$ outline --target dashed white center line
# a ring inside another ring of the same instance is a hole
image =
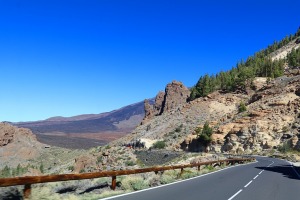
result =
[[[242,189],[241,189],[231,197],[227,200],[231,200],[241,192],[242,192]]]
[[[244,186],[245,188],[249,186],[252,182],[252,179],[249,183]]]
[[[263,170],[259,172],[258,175],[257,175],[248,183],[243,187],[246,188],[254,181],[252,180],[254,180],[261,174],[266,170]],[[240,193],[244,190],[241,189],[232,196],[227,200],[232,200],[234,198]],[[271,161],[273,162],[266,167],[270,167],[273,163],[274,165],[274,161]]]

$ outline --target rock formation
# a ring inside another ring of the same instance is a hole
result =
[[[6,146],[7,145],[15,141],[15,140],[17,141],[21,139],[21,137],[24,137],[30,140],[36,141],[36,137],[29,129],[23,128],[18,128],[9,124],[10,123],[0,123],[0,147]]]
[[[177,81],[173,81],[173,82],[168,84],[166,87],[166,93],[163,104],[163,108],[162,112],[165,112],[173,109],[178,107],[178,106],[183,104],[186,103],[188,96],[189,98],[190,93],[189,89],[182,84],[182,83]]]
[[[144,123],[135,129],[133,133],[121,140],[130,142],[137,139],[162,140],[166,141],[168,150],[178,150],[199,151],[199,147],[194,134],[195,129],[202,126],[207,120],[213,129],[212,142],[207,151],[215,152],[246,153],[259,152],[265,150],[277,149],[284,144],[288,144],[295,149],[300,149],[300,75],[287,74],[289,76],[284,76],[274,79],[268,81],[264,78],[257,78],[254,80],[253,87],[250,93],[231,93],[215,92],[206,97],[196,99],[190,102],[185,102],[189,94],[188,89],[179,82],[174,81],[166,86],[165,93],[161,92],[156,97],[155,105],[149,105],[146,100],[145,107],[149,114],[145,116]],[[241,102],[246,102],[247,111],[240,113],[238,108]],[[190,138],[192,134],[194,139]]]
[[[150,105],[149,100],[146,99],[144,102],[145,111],[145,115],[144,119],[142,123],[143,124],[148,120],[152,119],[155,116],[161,115],[162,113],[175,109],[179,106],[186,103],[188,97],[189,97],[190,93],[189,89],[186,87],[180,82],[176,81],[172,81],[172,83],[170,83],[166,86],[165,91],[165,92],[160,91],[156,96],[154,105]]]
[[[36,140],[36,136],[28,129],[24,128],[20,128],[13,126],[8,123],[0,123],[0,161],[1,159],[0,165],[0,169],[6,165],[12,166],[16,166],[20,163],[22,163],[28,160],[36,158],[39,154],[39,149],[44,147]]]

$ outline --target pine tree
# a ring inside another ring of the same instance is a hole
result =
[[[198,135],[198,140],[200,143],[206,147],[211,143],[212,139],[212,135],[213,131],[212,128],[209,127],[209,123],[207,122],[205,122],[205,123],[202,130],[201,131],[200,135]],[[198,134],[200,131],[200,129],[198,129]],[[196,131],[197,133],[197,130]]]

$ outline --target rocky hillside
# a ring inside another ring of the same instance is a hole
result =
[[[13,124],[19,127],[29,128],[37,137],[38,141],[46,144],[68,148],[76,148],[83,149],[106,144],[111,141],[119,138],[131,132],[140,123],[144,116],[144,105],[142,101],[110,112],[98,114],[89,114],[70,117],[53,117],[46,120],[33,122],[22,122]]]
[[[150,105],[145,99],[145,116],[141,124],[130,134],[121,139],[114,142],[113,144],[120,145],[126,143],[133,143],[137,141],[143,141],[148,148],[156,141],[165,141],[167,149],[179,151],[202,151],[236,153],[251,153],[260,152],[264,150],[275,150],[283,146],[287,146],[292,149],[300,150],[300,97],[300,71],[296,68],[291,69],[287,66],[285,70],[285,75],[274,79],[262,77],[257,77],[253,79],[251,85],[244,90],[237,90],[233,92],[229,92],[218,90],[204,97],[197,98],[192,101],[188,101],[189,91],[182,83],[175,81],[167,85],[165,92],[159,92],[155,99],[154,105]],[[206,121],[213,128],[212,141],[207,147],[200,144],[195,130],[202,127]],[[300,46],[296,39],[274,52],[269,56],[274,60],[284,58],[291,50]],[[246,107],[245,111],[238,110],[241,103],[245,103]]]
[[[50,146],[41,143],[37,141],[36,137],[29,129],[25,128],[19,128],[8,123],[0,123],[0,177],[4,176],[37,175],[43,173],[52,173],[67,172],[68,166],[73,165],[75,157],[77,157],[86,151],[70,150]],[[7,170],[5,172],[5,166]]]
[[[39,149],[43,148],[41,143],[37,142],[35,135],[28,129],[15,127],[7,123],[0,123],[0,160],[1,160],[0,164],[0,168],[2,168],[4,164],[15,163],[11,166],[17,166],[18,163],[22,163],[29,160],[39,156]]]

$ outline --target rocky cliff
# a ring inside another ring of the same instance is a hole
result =
[[[167,84],[166,89],[165,87],[165,92],[160,91],[156,96],[154,105],[151,105],[147,99],[144,102],[145,112],[145,116],[142,122],[142,124],[146,123],[147,121],[151,119],[155,116],[161,115],[164,113],[177,108],[181,105],[187,102],[187,98],[189,97],[190,93],[189,89],[183,85],[183,83],[176,81],[172,81],[172,83]]]
[[[23,176],[40,175],[43,173],[49,174],[50,173],[67,173],[69,168],[68,166],[72,166],[74,162],[74,158],[82,154],[86,151],[70,150],[64,149],[51,146],[43,144],[37,141],[36,137],[29,129],[25,128],[19,128],[8,123],[0,123],[0,176],[1,172],[6,165],[10,170],[11,176]],[[20,165],[18,169],[17,168],[18,165]]]
[[[7,123],[0,123],[0,160],[1,160],[0,164],[0,168],[6,164],[10,166],[17,166],[18,164],[28,160],[36,158],[39,154],[39,149],[43,147],[41,143],[37,142],[36,137],[29,129],[23,128],[18,128]]]
[[[253,88],[246,93],[225,93],[217,91],[203,98],[199,98],[190,102],[186,102],[187,95],[189,94],[188,89],[178,82],[173,82],[166,87],[165,93],[161,92],[157,95],[155,104],[151,105],[145,101],[145,109],[148,114],[145,117],[142,124],[135,129],[130,135],[122,138],[122,142],[130,142],[140,140],[152,143],[159,140],[164,140],[169,150],[201,151],[239,153],[250,153],[259,152],[265,150],[277,149],[284,144],[288,144],[292,148],[299,149],[300,145],[299,137],[300,125],[300,76],[287,71],[287,76],[280,77],[267,82],[267,78],[260,77],[253,79]],[[207,121],[213,129],[212,142],[206,149],[198,143],[195,128],[200,127]],[[246,102],[247,111],[240,113],[238,108],[241,102]]]

